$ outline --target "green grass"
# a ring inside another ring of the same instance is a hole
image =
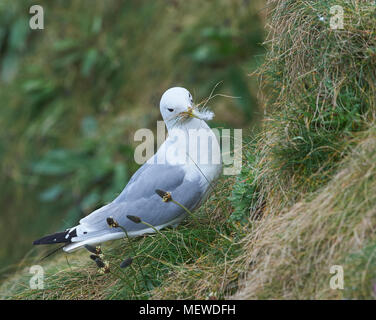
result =
[[[45,269],[45,290],[28,289],[28,281],[31,277],[27,269],[18,273],[16,277],[5,283],[1,289],[3,298],[24,299],[76,299],[81,298],[88,299],[146,299],[151,297],[156,298],[197,298],[204,299],[214,295],[217,299],[223,299],[226,295],[235,292],[234,282],[241,271],[230,262],[242,253],[242,247],[238,241],[245,233],[227,223],[229,209],[224,199],[230,188],[226,186],[217,189],[208,203],[200,209],[198,220],[194,221],[189,218],[183,225],[176,229],[167,229],[155,234],[137,238],[132,240],[135,252],[127,239],[116,241],[102,247],[103,256],[102,260],[110,262],[110,273],[101,274],[93,261],[89,259],[89,253],[85,250],[75,254],[50,260],[36,261],[28,261],[26,265],[36,263],[42,265]],[[122,270],[119,266],[122,261],[129,257],[133,258],[133,263],[128,267]],[[213,277],[220,277],[221,281],[213,284]],[[181,291],[182,281],[186,286],[185,290]]]
[[[366,242],[363,248],[354,252],[346,257],[344,261],[347,267],[346,271],[349,275],[345,277],[346,285],[346,297],[350,299],[376,299],[376,246],[374,241],[368,241],[368,245]]]

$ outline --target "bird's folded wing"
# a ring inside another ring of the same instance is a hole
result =
[[[147,227],[141,223],[137,224],[129,220],[126,216],[131,215],[138,216],[144,221],[156,227],[167,223],[175,219],[179,216],[185,213],[181,207],[171,202],[163,202],[161,198],[154,192],[157,188],[171,193],[174,199],[188,208],[192,209],[199,203],[205,191],[201,188],[199,176],[187,178],[186,172],[181,166],[175,165],[167,165],[145,164],[135,173],[121,194],[111,203],[95,211],[81,220],[77,230],[79,241],[83,238],[90,237],[94,233],[106,231],[111,232],[120,232],[118,228],[110,229],[105,220],[111,216],[122,226],[128,231],[138,231]]]

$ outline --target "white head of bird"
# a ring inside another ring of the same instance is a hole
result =
[[[166,124],[168,129],[170,129],[176,126],[180,126],[186,122],[197,120],[201,120],[208,121],[213,119],[214,115],[215,114],[207,109],[199,110],[197,106],[193,102],[193,98],[191,94],[187,89],[180,87],[174,87],[167,90],[162,96],[160,102],[160,111],[163,118]]]

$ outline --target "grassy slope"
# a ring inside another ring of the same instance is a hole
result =
[[[375,6],[361,1],[329,1],[323,2],[269,1],[273,6],[268,43],[269,47],[265,65],[261,72],[265,87],[271,86],[266,104],[267,115],[264,130],[255,145],[236,187],[235,197],[241,205],[247,205],[251,213],[263,213],[263,219],[252,223],[253,229],[243,242],[247,254],[238,261],[250,266],[248,274],[239,281],[242,287],[234,297],[239,298],[295,298],[299,299],[318,298],[375,298],[376,240],[375,156],[376,72],[375,68],[376,58]],[[328,27],[330,5],[343,5],[345,16],[345,30],[333,30]],[[331,290],[329,285],[330,275],[329,270],[332,265],[343,265],[345,281],[345,290]]]
[[[374,288],[376,273],[376,238],[375,234],[376,224],[376,129],[371,129],[356,140],[358,144],[340,165],[338,171],[326,185],[315,192],[306,194],[304,198],[276,217],[273,213],[254,225],[252,232],[245,238],[244,243],[246,248],[245,263],[251,266],[242,289],[234,297],[242,299],[246,298],[309,299],[352,298],[357,299],[374,298]],[[330,289],[329,282],[332,275],[329,272],[332,265],[341,265],[344,270],[344,291]]]
[[[20,285],[30,279],[27,270],[16,275],[2,286],[3,295],[19,298],[126,298],[133,297],[176,298],[299,298],[374,298],[373,288],[375,279],[376,249],[375,229],[376,223],[376,164],[375,99],[375,10],[361,1],[343,2],[346,14],[346,30],[331,30],[328,26],[329,6],[342,1],[324,2],[270,1],[272,7],[267,59],[264,67],[260,71],[267,95],[264,99],[266,116],[262,132],[245,146],[243,172],[236,180],[226,179],[217,186],[215,193],[199,212],[200,222],[191,221],[176,230],[167,230],[158,235],[138,239],[135,243],[142,268],[150,276],[144,281],[136,262],[122,274],[116,269],[121,257],[133,255],[128,243],[118,243],[104,247],[115,274],[98,275],[91,261],[82,260],[82,253],[70,258],[70,265],[62,258],[47,263],[47,288],[43,291],[34,291]],[[342,265],[345,273],[345,290],[331,290],[329,286],[331,265]],[[327,20],[319,21],[318,16],[324,16]]]
[[[224,298],[225,292],[232,293],[230,282],[235,279],[234,274],[241,271],[234,265],[229,262],[241,253],[242,249],[236,240],[240,237],[239,231],[227,224],[228,215],[231,210],[226,201],[228,194],[226,187],[217,187],[209,202],[201,208],[197,219],[185,223],[177,229],[168,229],[158,234],[139,238],[134,241],[135,252],[127,241],[119,241],[105,245],[102,249],[104,253],[104,260],[109,261],[111,272],[107,274],[101,275],[93,262],[88,257],[89,253],[85,250],[80,252],[41,263],[45,268],[46,276],[45,280],[46,290],[30,290],[28,283],[30,276],[27,267],[4,283],[1,289],[4,298],[9,297],[20,299],[120,299],[157,298],[194,298],[205,299],[213,295],[219,298]],[[119,269],[119,263],[128,256],[136,259],[131,266],[125,269]],[[216,281],[217,277],[221,277],[221,281]],[[227,277],[228,272],[232,277]]]

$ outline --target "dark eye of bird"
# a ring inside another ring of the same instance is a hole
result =
[[[173,112],[174,110],[175,109],[169,108],[168,107],[168,111]]]

